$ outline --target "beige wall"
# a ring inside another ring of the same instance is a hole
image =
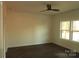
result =
[[[52,42],[65,47],[70,49],[77,50],[79,53],[79,42],[76,42],[63,39],[60,39],[60,29],[59,31],[60,27],[60,21],[65,20],[79,20],[79,10],[74,10],[72,11],[71,11],[59,14],[52,16],[52,21],[51,19],[52,23]]]
[[[2,12],[2,5],[0,1],[0,58],[3,57],[4,52],[3,51],[3,25]]]
[[[50,28],[50,16],[47,15],[37,14],[25,12],[18,12],[14,11],[10,11],[7,13],[7,17],[4,21],[5,31],[6,45],[8,47],[10,47],[23,46],[30,45],[41,44],[50,42],[50,38],[49,40],[50,36],[50,32],[49,34]]]

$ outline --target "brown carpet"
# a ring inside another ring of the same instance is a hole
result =
[[[73,57],[78,58],[79,56],[79,55],[77,52],[75,56],[75,54],[68,54],[64,52],[67,50],[69,51],[70,50],[65,48],[52,43],[47,43],[49,44],[42,44],[38,45],[26,46],[19,47],[9,48],[6,54],[6,57],[9,58],[75,58]]]

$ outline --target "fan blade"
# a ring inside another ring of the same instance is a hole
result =
[[[61,11],[58,9],[50,9],[53,11]]]

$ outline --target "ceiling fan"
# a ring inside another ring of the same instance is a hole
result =
[[[42,12],[49,11],[53,11],[57,12],[61,10],[57,9],[53,9],[51,8],[51,4],[48,4],[46,5],[47,9],[45,10],[39,11]]]

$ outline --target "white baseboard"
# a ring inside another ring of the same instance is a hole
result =
[[[7,52],[8,48],[10,48],[16,47],[27,46],[36,45],[40,44],[51,43],[49,42],[42,42],[44,43],[40,43],[30,44],[21,44],[13,46],[8,46],[8,47],[6,50]]]

